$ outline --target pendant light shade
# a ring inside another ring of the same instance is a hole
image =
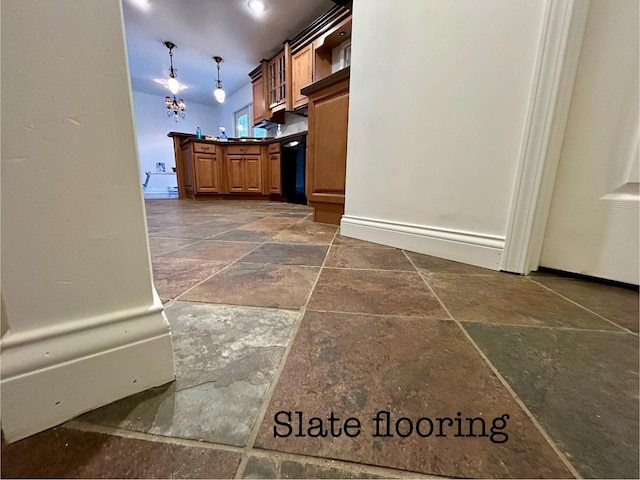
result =
[[[225,91],[221,88],[216,88],[214,91],[214,96],[216,100],[220,103],[224,103],[226,96],[226,95]]]
[[[170,77],[167,82],[167,85],[172,94],[177,94],[179,89],[179,83],[176,78],[172,77]]]
[[[217,65],[217,76],[216,87],[213,93],[215,98],[218,103],[224,103],[226,97],[226,93],[222,88],[222,83],[219,76],[220,67],[220,63],[224,60],[218,56],[214,56],[213,58]]]

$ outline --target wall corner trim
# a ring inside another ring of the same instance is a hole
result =
[[[343,215],[341,222],[341,234],[345,236],[411,251],[495,270],[499,270],[505,242],[504,237],[472,232],[369,218],[350,215]]]
[[[501,269],[506,271],[524,274],[537,269],[558,166],[589,7],[590,0],[547,0],[540,35],[540,40],[529,102],[509,220]]]
[[[144,390],[170,382],[175,378],[169,326],[159,299],[153,306],[124,310],[108,315],[70,322],[31,332],[12,334],[10,329],[0,340],[2,366],[2,428],[7,442],[13,442],[69,420],[82,413]]]

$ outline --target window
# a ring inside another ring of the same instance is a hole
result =
[[[260,128],[255,128],[250,124],[249,118],[252,118],[251,103],[245,107],[234,113],[235,137],[256,137],[261,138],[266,137],[267,133],[266,129]]]

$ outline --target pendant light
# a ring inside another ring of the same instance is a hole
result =
[[[216,88],[213,93],[216,100],[220,103],[224,103],[226,97],[226,93],[222,88],[222,83],[219,77],[220,64],[224,60],[218,56],[214,56],[213,58],[217,65],[217,77]]]
[[[176,78],[176,73],[177,69],[174,69],[172,61],[172,55],[173,57],[172,49],[177,47],[171,42],[168,41],[163,44],[169,49],[170,61],[169,79],[167,81],[167,86],[173,95],[173,99],[167,95],[165,98],[165,104],[167,108],[167,114],[169,117],[173,116],[177,123],[179,117],[180,118],[184,119],[186,106],[183,99],[177,100],[175,95],[178,93],[180,85]]]

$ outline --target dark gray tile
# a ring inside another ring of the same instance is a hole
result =
[[[531,278],[535,281],[540,283],[614,322],[636,333],[639,331],[640,307],[639,295],[637,290],[603,284],[591,281],[535,272]]]
[[[577,328],[597,330],[610,330],[619,331],[620,329],[599,317],[548,290],[524,277],[504,273],[497,275],[433,274],[428,282],[455,319],[460,320],[515,325],[548,326]]]
[[[176,258],[182,258],[194,260],[199,260],[211,262],[223,262],[230,263],[242,257],[257,247],[260,243],[237,242],[209,240],[203,240],[166,255],[169,257]]]
[[[466,329],[494,365],[501,373],[582,475],[589,478],[639,478],[638,425],[638,337],[626,333],[574,331],[464,323]]]

